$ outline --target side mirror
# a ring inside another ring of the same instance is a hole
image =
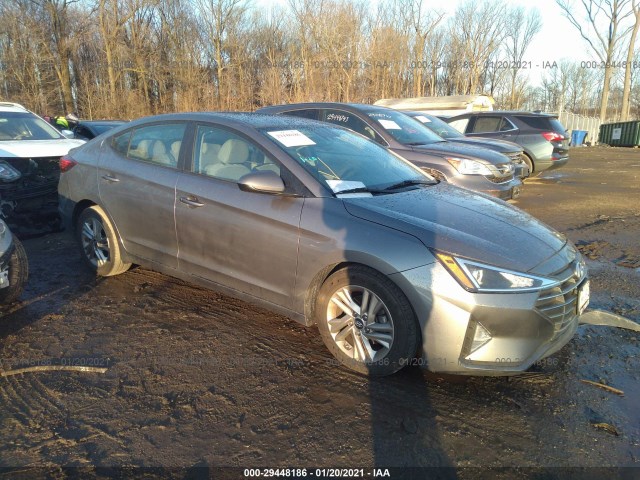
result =
[[[280,176],[272,171],[263,171],[261,172],[254,172],[247,174],[240,178],[238,184],[240,189],[244,191],[274,194],[280,194],[284,192],[285,186]]]
[[[74,132],[70,130],[66,129],[61,130],[62,135],[68,138],[74,138]]]

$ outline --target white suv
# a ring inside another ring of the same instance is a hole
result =
[[[57,188],[59,177],[59,159],[71,149],[85,143],[81,140],[68,139],[42,118],[17,103],[0,102],[0,218],[13,219],[22,216],[40,215],[49,210],[55,211],[57,207]]]

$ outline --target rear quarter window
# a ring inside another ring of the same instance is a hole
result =
[[[118,153],[123,156],[127,155],[129,145],[132,132],[131,130],[113,137],[111,145],[114,150]]]
[[[550,130],[554,131],[558,133],[564,134],[566,130],[559,120],[556,118],[551,117],[535,116],[518,116],[517,119],[526,125],[530,128],[538,130]]]

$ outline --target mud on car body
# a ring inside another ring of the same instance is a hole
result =
[[[57,187],[59,176],[59,159],[71,149],[84,143],[84,141],[69,139],[65,137],[46,121],[18,104],[2,102],[0,106],[0,217],[12,223],[30,223],[38,218],[44,218],[57,213]]]

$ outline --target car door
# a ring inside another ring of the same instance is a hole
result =
[[[179,268],[183,271],[285,307],[290,307],[295,285],[300,217],[305,198],[288,195],[273,195],[239,190],[238,180],[248,173],[259,171],[272,171],[284,177],[284,169],[265,149],[241,133],[219,125],[200,124],[195,127],[190,171],[181,174],[177,184],[176,223],[179,252]]]
[[[175,189],[178,177],[178,162],[171,153],[172,145],[182,142],[186,127],[186,122],[169,122],[143,126],[123,132],[111,138],[109,154],[100,157],[98,168],[99,197],[102,205],[113,220],[127,252],[139,257],[173,268],[177,268],[177,244],[174,213],[175,199]]]

